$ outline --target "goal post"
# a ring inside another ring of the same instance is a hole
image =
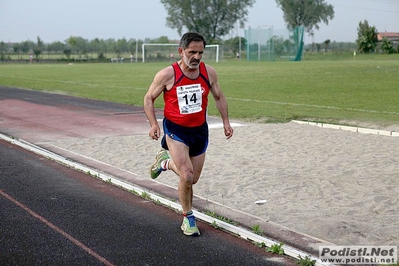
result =
[[[167,43],[162,44],[158,43],[142,43],[142,62],[144,63],[150,61],[166,61],[170,60],[171,61],[176,59],[176,55],[179,44],[173,43]],[[219,45],[206,45],[203,56],[203,59],[208,60],[214,60],[219,63]]]
[[[219,61],[219,45],[217,44],[215,45],[207,45],[205,49],[206,50],[209,48],[213,48],[213,46],[216,50],[215,55],[216,59],[216,63],[220,62]]]

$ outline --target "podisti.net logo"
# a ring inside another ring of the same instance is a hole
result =
[[[322,262],[327,262],[335,264],[381,264],[379,263],[390,264],[397,263],[398,259],[398,254],[396,246],[319,246],[319,257]]]

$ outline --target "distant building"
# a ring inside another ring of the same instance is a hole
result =
[[[380,34],[379,32],[377,36],[378,40],[378,41],[382,41],[384,37],[393,42],[394,43],[399,43],[399,33],[397,32],[381,32]]]

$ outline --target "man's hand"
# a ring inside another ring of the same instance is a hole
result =
[[[230,139],[233,135],[233,129],[230,124],[224,126],[224,131],[226,138],[226,139]]]
[[[158,140],[161,134],[160,127],[157,125],[153,125],[155,126],[152,126],[149,132],[149,136],[154,140]]]

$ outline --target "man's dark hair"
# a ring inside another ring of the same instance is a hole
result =
[[[206,42],[205,38],[201,35],[195,32],[186,32],[181,38],[179,46],[183,49],[183,50],[187,48],[192,41],[199,42],[203,42],[205,49],[206,43]]]

